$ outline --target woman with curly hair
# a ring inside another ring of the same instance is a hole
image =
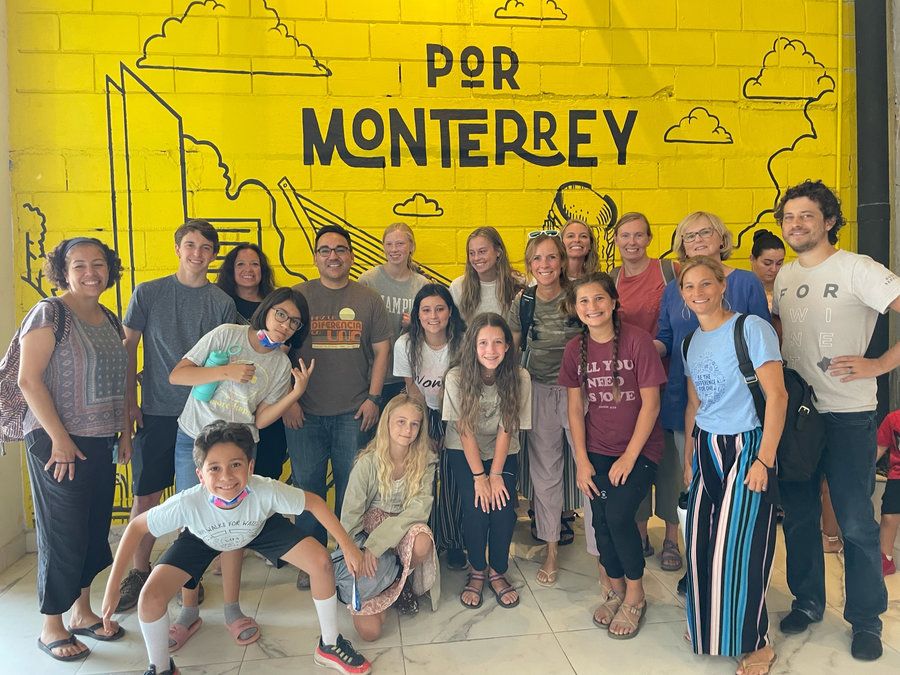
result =
[[[130,426],[125,400],[127,359],[122,326],[114,314],[100,304],[100,295],[118,281],[122,268],[117,254],[98,239],[81,237],[64,240],[48,255],[45,274],[62,295],[41,301],[28,312],[15,338],[21,348],[18,383],[27,406],[23,422],[27,463],[32,492],[38,545],[37,590],[43,625],[37,647],[57,661],[72,661],[86,658],[91,650],[75,637],[86,636],[101,641],[119,640],[125,631],[115,623],[108,631],[90,605],[90,585],[97,574],[113,562],[108,540],[115,488],[115,461],[127,465],[132,452]],[[67,626],[61,615],[71,609]]]
[[[437,461],[427,434],[424,407],[412,397],[401,393],[388,403],[380,420],[375,437],[359,454],[350,475],[342,509],[341,524],[352,538],[364,533],[363,568],[371,576],[375,572],[378,558],[390,551],[400,559],[401,568],[400,577],[379,594],[364,600],[359,611],[350,608],[356,630],[364,640],[373,641],[380,637],[387,609],[393,605],[403,614],[415,614],[418,610],[418,596],[430,591],[432,610],[437,610],[440,588],[439,569],[433,535],[427,524],[432,508],[432,489]]]
[[[500,315],[490,312],[477,315],[467,329],[456,365],[446,373],[442,417],[447,422],[446,443],[451,468],[461,494],[464,516],[463,533],[471,569],[459,601],[469,609],[481,607],[484,583],[487,577],[498,604],[505,609],[519,604],[519,595],[505,577],[509,562],[509,549],[516,520],[515,505],[519,444],[518,431],[531,428],[531,381],[527,371],[521,368],[509,326]],[[485,548],[489,549],[489,563],[485,556]]]
[[[566,296],[566,309],[584,325],[582,335],[571,340],[566,346],[558,383],[567,388],[569,426],[576,456],[578,487],[591,501],[592,522],[598,551],[610,583],[602,603],[593,614],[593,622],[614,639],[630,639],[637,635],[645,618],[647,605],[642,582],[645,565],[641,538],[635,519],[638,507],[650,489],[663,449],[662,430],[658,421],[660,395],[659,388],[665,381],[665,372],[650,335],[644,330],[620,320],[618,297],[613,280],[606,273],[593,273],[573,282]]]
[[[468,322],[481,312],[494,312],[504,316],[518,291],[523,285],[521,275],[511,267],[506,247],[499,233],[495,228],[487,226],[474,229],[468,237],[466,245],[467,257],[464,274],[451,282],[450,292],[463,317]]]
[[[453,569],[464,569],[466,564],[461,527],[462,511],[459,494],[448,463],[448,453],[444,451],[445,424],[441,416],[444,375],[459,351],[465,330],[465,325],[448,290],[440,284],[428,284],[420,289],[415,298],[411,312],[413,318],[408,331],[397,340],[394,347],[394,374],[405,380],[407,395],[425,406],[427,431],[440,458],[434,506],[429,524],[433,532],[438,553],[446,551],[448,568]]]

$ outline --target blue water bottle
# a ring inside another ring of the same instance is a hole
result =
[[[192,396],[197,400],[207,402],[211,400],[220,382],[216,381],[193,386],[192,391]],[[225,365],[229,364],[230,354],[230,350],[211,351],[203,367],[213,367]]]

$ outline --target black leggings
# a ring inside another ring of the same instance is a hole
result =
[[[592,524],[594,528],[597,548],[600,554],[602,563],[609,577],[615,579],[626,577],[631,580],[642,579],[645,564],[641,538],[635,520],[638,508],[648,493],[655,476],[657,465],[643,456],[639,456],[625,483],[614,487],[607,476],[611,467],[619,458],[588,452],[588,457],[595,471],[593,481],[600,494],[591,498]]]
[[[27,463],[32,492],[38,548],[37,594],[41,613],[47,615],[61,614],[69,610],[84,588],[89,587],[97,574],[111,564],[112,556],[108,541],[115,488],[116,466],[112,460],[113,437],[70,437],[85,456],[86,460],[76,459],[75,479],[57,482],[50,471],[43,470],[51,454],[52,441],[44,430],[38,429],[25,437]]]
[[[503,469],[503,479],[510,498],[503,508],[486,513],[475,505],[474,480],[471,469],[462,450],[445,449],[462,503],[463,520],[462,529],[469,561],[474,571],[484,571],[488,564],[485,553],[487,547],[490,566],[494,571],[503,574],[508,570],[509,550],[517,517],[515,507],[518,461],[516,453],[507,457]],[[485,461],[485,468],[487,471],[490,463]]]
[[[280,480],[283,472],[283,466],[287,456],[287,444],[285,436],[284,422],[280,418],[270,425],[259,430],[259,441],[257,445],[254,473],[258,475]]]

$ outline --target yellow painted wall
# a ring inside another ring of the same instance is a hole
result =
[[[313,270],[309,241],[318,225],[341,222],[355,231],[359,270],[378,263],[380,229],[398,219],[416,228],[419,261],[450,279],[461,272],[466,233],[478,225],[496,225],[520,265],[527,233],[576,214],[588,219],[605,239],[612,216],[637,209],[648,214],[655,233],[651,254],[666,254],[677,220],[697,208],[717,212],[740,239],[736,264],[746,264],[753,228],[775,225],[770,213],[783,187],[813,176],[839,189],[850,222],[841,244],[851,248],[855,231],[855,116],[853,4],[834,0],[166,0],[8,0],[11,158],[19,315],[50,290],[39,273],[42,255],[63,237],[90,233],[116,245],[127,268],[120,285],[104,297],[109,306],[124,309],[135,283],[175,271],[171,232],[187,217],[205,217],[223,229],[225,242],[258,241],[278,267],[277,281],[288,284]]]

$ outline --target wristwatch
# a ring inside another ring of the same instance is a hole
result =
[[[382,396],[369,393],[366,397],[366,399],[374,403],[375,405],[380,407],[382,399]]]

